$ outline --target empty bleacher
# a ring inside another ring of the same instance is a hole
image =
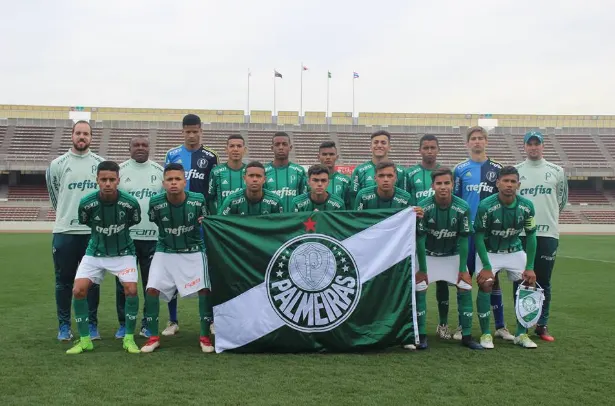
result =
[[[122,162],[130,158],[130,154],[129,150],[130,146],[130,140],[136,136],[141,136],[145,137],[149,136],[149,130],[145,129],[111,129],[108,146],[105,158],[118,162]]]
[[[358,165],[371,159],[370,144],[370,133],[337,132],[337,134],[339,141],[340,152],[343,158],[343,164],[351,164]]]
[[[248,132],[249,146],[248,154],[251,160],[257,160],[263,163],[271,162],[273,158],[273,153],[271,148],[272,144],[272,138],[275,131],[253,131],[251,130]]]
[[[7,129],[7,127],[5,126],[0,126],[0,147],[2,147],[2,143],[3,144]]]
[[[34,160],[43,158],[47,158],[50,154],[55,131],[55,127],[43,127],[17,126],[14,130],[12,141],[8,147],[7,151],[9,158],[20,159],[28,158]]]
[[[296,163],[306,165],[311,165],[318,162],[318,157],[319,145],[323,142],[332,140],[329,134],[325,132],[293,132],[293,147],[295,151],[295,159]]]
[[[610,205],[609,201],[603,192],[601,192],[591,189],[574,188],[570,188],[568,202],[575,205]]]
[[[556,138],[562,149],[567,156],[569,161],[575,163],[582,163],[583,165],[590,166],[593,164],[598,166],[602,166],[606,165],[606,160],[600,151],[599,147],[594,141],[589,132],[590,129],[576,129],[580,132],[576,134],[556,134]],[[588,130],[581,133],[581,130]]]
[[[588,219],[590,224],[615,224],[615,211],[611,210],[595,211],[582,211],[582,214]]]
[[[574,211],[566,210],[561,213],[560,212],[559,223],[562,224],[581,224],[584,222],[581,218],[578,212]]]
[[[45,185],[16,185],[14,186],[10,186],[8,190],[8,200],[14,201],[17,200],[45,201],[50,199]]]
[[[0,221],[33,221],[37,220],[40,209],[39,207],[14,207],[10,206],[6,207],[0,206]]]

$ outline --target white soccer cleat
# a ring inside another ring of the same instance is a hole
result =
[[[210,334],[215,335],[215,328],[213,322],[210,326]]]
[[[480,344],[483,348],[488,349],[494,349],[493,338],[490,334],[483,334],[480,338]]]
[[[532,341],[528,335],[529,334],[522,334],[514,338],[514,344],[516,344],[524,348],[533,349],[533,348],[537,348],[537,344]]]
[[[497,337],[501,338],[507,341],[511,341],[515,340],[515,337],[508,331],[506,327],[502,327],[504,328],[497,329],[495,332],[494,336]]]
[[[179,326],[177,323],[169,322],[168,321],[167,327],[162,331],[162,335],[165,336],[171,336],[176,334],[179,330]]]
[[[143,353],[151,353],[155,351],[156,349],[160,347],[160,343],[159,340],[151,337],[150,338],[146,343],[141,349],[140,351]]]
[[[446,340],[450,340],[451,339],[451,335],[447,325],[438,325],[437,328],[436,333],[440,339]]]
[[[453,335],[453,339],[457,341],[461,341],[463,336],[462,334],[462,330],[461,326],[458,326],[454,334]]]
[[[416,350],[416,346],[413,344],[407,344],[403,346],[404,349],[412,351]]]

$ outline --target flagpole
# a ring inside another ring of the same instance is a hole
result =
[[[250,70],[248,70],[247,85],[247,115],[250,116],[250,80],[251,74]]]
[[[352,94],[352,116],[354,120],[355,114],[355,80],[354,73],[353,71]]]
[[[302,106],[302,102],[303,94],[302,96],[303,86],[303,75],[304,67],[303,69],[303,64],[301,61],[301,68],[300,66],[301,71],[300,82],[300,106],[299,117],[302,117],[302,113],[303,111]]]
[[[273,106],[273,116],[276,116],[276,79],[277,79],[275,74],[276,70],[274,70],[274,89]]]
[[[326,112],[326,118],[330,117],[329,116],[329,109],[330,91],[330,76],[328,71],[327,87],[327,91]]]

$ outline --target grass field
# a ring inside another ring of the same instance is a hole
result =
[[[396,348],[386,351],[362,354],[242,355],[201,353],[198,344],[197,302],[193,300],[180,301],[179,315],[182,329],[179,336],[163,340],[163,349],[153,354],[128,355],[121,350],[121,342],[112,338],[117,325],[114,307],[114,280],[108,275],[103,285],[99,320],[103,341],[97,341],[95,352],[69,357],[63,353],[69,344],[57,342],[53,274],[50,249],[50,234],[0,234],[0,272],[2,284],[0,299],[1,328],[0,333],[0,405],[89,405],[129,403],[137,405],[166,404],[257,404],[269,405],[308,404],[457,404],[599,405],[614,404],[615,374],[615,300],[613,294],[615,283],[615,236],[564,236],[561,241],[554,278],[554,300],[550,329],[557,339],[554,343],[539,343],[538,350],[525,350],[497,339],[495,351],[474,352],[460,347],[457,342],[439,342],[433,335],[437,320],[433,288],[429,294],[429,317],[430,350],[410,353]],[[506,282],[504,288],[507,323],[514,329],[511,286]],[[451,320],[455,320],[456,308],[451,306]],[[478,337],[478,323],[475,317],[474,332]]]

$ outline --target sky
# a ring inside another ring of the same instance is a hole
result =
[[[326,111],[328,83],[330,91],[330,111],[352,112],[354,87],[355,112],[550,114],[615,114],[615,52],[611,46],[615,37],[615,0],[431,0],[382,0],[377,2],[337,0],[293,1],[289,0],[223,1],[110,0],[98,1],[39,0],[3,1],[0,16],[0,104],[16,104],[204,109],[247,109],[248,74],[250,70],[250,109],[255,110],[274,110],[274,68],[284,76],[276,81],[276,110],[300,110],[302,64],[309,69],[303,73],[303,111]]]

